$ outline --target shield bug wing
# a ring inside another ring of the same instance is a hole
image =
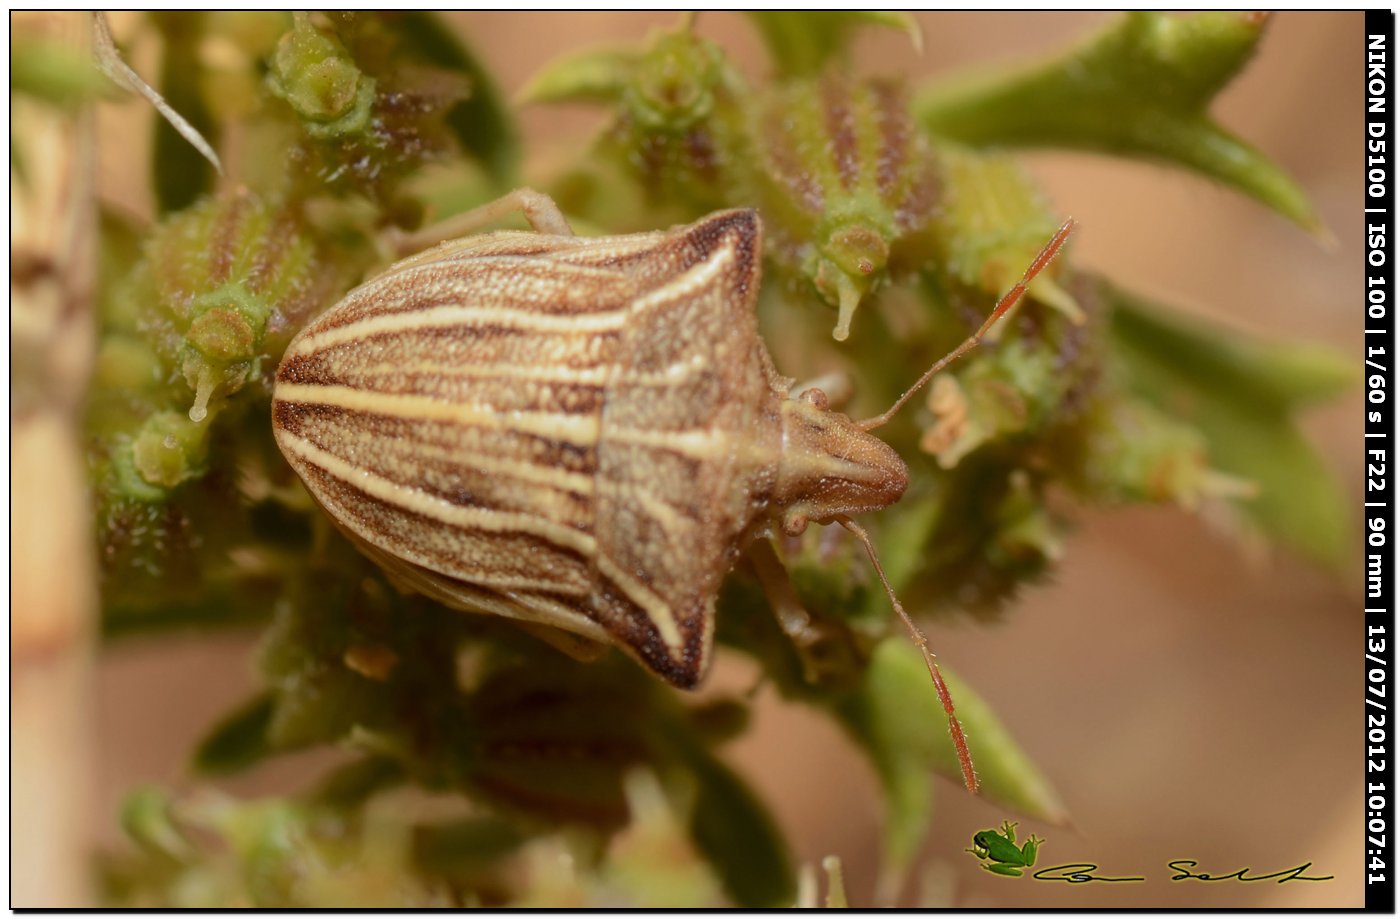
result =
[[[398,264],[358,289],[300,333],[282,360],[274,396],[274,425],[279,445],[319,503],[362,549],[405,585],[458,607],[559,627],[591,639],[618,643],[674,684],[692,686],[703,673],[711,641],[714,595],[762,501],[749,493],[771,479],[778,432],[769,424],[772,451],[757,449],[762,418],[774,419],[781,390],[757,335],[754,311],[761,240],[753,212],[728,212],[670,232],[587,239],[524,233],[498,233],[456,241]]]
[[[635,285],[626,273],[602,267],[551,263],[549,244],[567,241],[530,234],[487,236],[476,249],[454,249],[446,259],[423,259],[396,267],[356,290],[299,334],[283,359],[274,394],[274,425],[281,450],[333,520],[378,562],[407,585],[456,606],[562,627],[601,641],[610,636],[580,608],[593,587],[593,487],[603,395],[612,357]]]
[[[599,459],[597,519],[599,581],[610,604],[618,601],[639,611],[620,617],[620,636],[656,670],[678,685],[693,686],[706,667],[712,642],[715,596],[752,527],[767,511],[782,446],[778,410],[788,382],[776,375],[758,333],[755,311],[761,247],[760,224],[753,210],[718,213],[669,236],[651,263],[668,265],[665,282],[637,299],[620,345],[604,410]]]

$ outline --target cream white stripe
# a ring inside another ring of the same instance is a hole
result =
[[[693,523],[676,508],[635,482],[620,483],[615,481],[601,480],[599,490],[613,500],[619,500],[619,497],[637,501],[651,517],[656,518],[668,532],[690,532]]]
[[[600,420],[597,414],[570,414],[516,410],[504,411],[493,408],[444,401],[430,396],[380,393],[347,386],[280,383],[275,390],[275,399],[286,402],[317,404],[400,418],[409,421],[441,421],[528,433],[585,447],[594,446],[598,440]]]
[[[491,532],[518,532],[537,536],[591,558],[595,555],[596,543],[591,536],[574,529],[557,525],[535,515],[505,512],[480,508],[462,507],[434,497],[414,488],[396,483],[356,466],[320,448],[299,436],[282,431],[281,445],[299,458],[375,498],[448,525]]]
[[[665,431],[651,431],[627,428],[610,427],[607,432],[607,442],[642,447],[668,449],[684,455],[699,459],[712,459],[723,455],[730,447],[731,438],[724,436],[721,432],[709,430]]]
[[[674,533],[679,532],[683,533],[691,531],[692,525],[690,521],[674,507],[644,488],[635,488],[630,496],[635,500],[653,517],[657,519],[668,532]]]
[[[582,238],[578,244],[567,248],[561,247],[549,255],[550,260],[572,264],[586,265],[593,260],[629,257],[648,250],[658,248],[664,244],[670,234],[664,231],[617,236]]]
[[[454,250],[449,242],[446,249],[426,250],[422,262],[410,265],[399,264],[393,274],[400,280],[406,275],[417,272],[470,279],[471,272],[479,268],[503,268],[514,274],[534,277],[543,276],[553,281],[592,281],[615,282],[626,277],[625,273],[613,268],[564,261],[554,257],[550,251],[501,252],[484,251],[474,255],[468,250]],[[533,242],[539,239],[538,235],[527,234],[528,241]],[[386,275],[370,280],[370,285],[379,281]],[[462,268],[467,269],[467,274],[463,275]],[[448,259],[458,262],[454,266]]]
[[[474,452],[470,454],[459,448],[452,448],[419,441],[404,446],[409,458],[422,457],[446,460],[478,472],[509,477],[585,496],[592,496],[594,489],[594,478],[590,475],[561,469],[524,460],[499,460]]]
[[[391,278],[400,279],[409,274],[433,269],[454,271],[480,265],[539,272],[555,275],[573,271],[577,277],[592,280],[614,280],[625,275],[614,268],[569,262],[557,258],[557,253],[574,249],[564,238],[545,238],[532,232],[497,236],[472,236],[442,243],[396,263],[352,292],[358,294]],[[550,271],[557,265],[562,265],[562,271]]]
[[[706,360],[697,355],[682,363],[672,364],[661,372],[638,373],[601,366],[578,368],[527,365],[519,364],[471,365],[459,363],[420,362],[411,364],[382,362],[354,369],[355,376],[368,378],[393,377],[408,373],[436,376],[448,379],[519,380],[582,385],[603,385],[609,382],[628,386],[662,388],[680,384],[707,370]]]
[[[601,574],[611,580],[641,608],[656,627],[663,641],[671,651],[674,659],[679,660],[682,649],[682,639],[674,612],[667,603],[638,581],[618,567],[604,554],[600,553],[596,558],[596,563]]]
[[[288,353],[297,356],[308,356],[321,350],[356,341],[368,336],[391,333],[410,333],[421,330],[467,326],[507,326],[537,333],[595,333],[622,329],[627,321],[627,310],[622,308],[613,311],[575,315],[558,315],[498,307],[477,307],[448,305],[375,316],[301,338]]]
[[[604,385],[609,378],[611,368],[599,366],[580,368],[537,366],[522,364],[469,365],[461,363],[440,363],[425,361],[410,364],[387,362],[352,368],[356,377],[393,377],[408,373],[420,374],[449,379],[520,380],[583,385]]]

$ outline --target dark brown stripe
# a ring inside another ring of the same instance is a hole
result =
[[[931,157],[924,155],[920,162],[913,164],[914,176],[902,198],[894,209],[896,224],[901,231],[920,229],[926,226],[932,217],[941,193],[941,184]]]
[[[829,75],[821,81],[820,94],[833,163],[844,189],[848,191],[853,191],[859,175],[859,149],[849,81]]]
[[[891,82],[876,80],[869,84],[876,124],[880,137],[880,146],[877,156],[876,170],[877,184],[883,200],[892,205],[901,173],[907,162],[912,131],[905,98],[899,87]]]
[[[590,598],[590,603],[597,611],[594,617],[621,644],[633,650],[653,671],[673,685],[686,689],[693,688],[699,681],[703,659],[703,621],[698,617],[681,617],[678,622],[683,640],[681,659],[675,660],[649,616],[609,580],[600,577],[595,593]]]
[[[242,220],[250,202],[247,195],[241,194],[228,199],[221,206],[215,205],[211,220],[208,271],[211,284],[220,284],[228,280],[235,252],[240,248],[235,243]]]
[[[429,543],[397,538],[398,531],[449,530],[471,534],[491,547],[496,574],[549,581],[549,573],[567,565],[584,573],[592,568],[592,561],[580,552],[531,533],[489,530],[457,524],[446,523],[439,519],[422,515],[398,504],[380,499],[314,465],[298,469],[321,501],[332,507],[338,516],[351,519],[358,524],[360,533],[372,533],[377,546],[401,559],[410,551],[433,562],[432,568],[414,562],[408,563],[443,579],[459,580],[459,575],[447,573],[461,570],[462,558],[454,553],[437,551]],[[463,583],[478,589],[495,590],[467,579],[461,579]],[[561,600],[564,605],[572,605],[578,601],[574,598]]]
[[[820,216],[824,209],[825,193],[822,185],[809,169],[797,152],[792,134],[784,125],[785,115],[776,111],[771,113],[767,120],[764,145],[772,166],[772,172],[785,185],[798,204],[814,216]]]

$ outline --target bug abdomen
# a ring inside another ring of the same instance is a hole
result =
[[[454,276],[421,292],[423,279],[401,271],[363,286],[310,326],[292,344],[278,373],[273,420],[280,446],[313,493],[341,527],[389,557],[420,569],[415,581],[437,577],[493,591],[587,597],[592,586],[597,448],[606,384],[624,314],[625,299],[589,297],[590,313],[559,313],[559,302],[519,281],[532,275],[528,260],[490,259],[454,265]],[[625,276],[600,286],[624,295]]]

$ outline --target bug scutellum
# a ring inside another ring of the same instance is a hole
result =
[[[691,688],[705,672],[712,649],[715,599],[722,580],[748,544],[779,532],[798,533],[810,522],[840,522],[873,548],[850,516],[887,507],[905,492],[908,470],[894,450],[869,433],[947,362],[962,353],[1021,295],[1025,281],[1004,298],[981,331],[928,373],[883,416],[860,423],[829,409],[819,390],[792,395],[792,381],[778,374],[758,334],[755,313],[762,244],[761,222],[754,210],[725,211],[673,230],[598,238],[576,238],[550,201],[524,189],[488,208],[485,217],[518,205],[552,233],[497,232],[455,240],[397,263],[312,322],[292,341],[278,371],[272,409],[276,439],[290,463],[339,527],[401,583],[453,606],[562,629],[592,641],[618,645],[673,685]],[[970,788],[976,785],[950,700],[923,638],[894,600],[925,654],[948,713]],[[1068,223],[1027,273],[1026,281],[1051,258],[1068,232]]]

